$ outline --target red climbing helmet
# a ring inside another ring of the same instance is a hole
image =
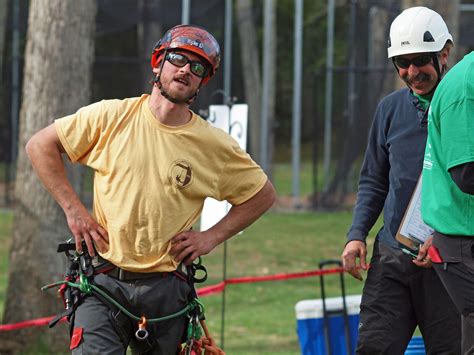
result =
[[[180,49],[194,53],[202,58],[211,66],[208,74],[203,80],[205,84],[215,73],[218,70],[220,62],[220,48],[218,43],[212,35],[204,29],[198,26],[192,25],[179,25],[168,30],[162,38],[158,41],[153,50],[151,58],[151,64],[152,68],[157,67],[165,51],[170,51]]]

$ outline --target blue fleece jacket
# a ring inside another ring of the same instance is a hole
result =
[[[364,241],[383,209],[384,217],[384,224],[376,236],[379,241],[395,248],[400,248],[399,244],[395,237],[421,171],[427,135],[425,111],[422,104],[407,87],[392,93],[381,100],[377,108],[369,135],[368,143],[360,175],[357,199],[353,214],[353,221],[347,235],[348,241],[355,240]]]

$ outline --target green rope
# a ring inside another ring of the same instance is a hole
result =
[[[80,276],[80,285],[79,289],[84,293],[88,294],[92,294],[91,284],[90,284],[88,279],[85,275],[81,273]]]
[[[83,292],[90,295],[94,291],[96,292],[109,301],[124,313],[131,318],[137,321],[141,321],[141,317],[135,315],[130,312],[123,306],[115,300],[102,290],[93,284],[89,283],[88,278],[81,274],[80,277],[80,283],[75,283],[68,281],[61,281],[51,284],[42,287],[41,290],[44,291],[52,287],[59,286],[65,284],[69,285],[68,286],[77,288]],[[151,319],[147,319],[148,323],[158,322],[168,320],[189,313],[196,308],[199,308],[200,312],[199,313],[201,317],[204,314],[205,310],[204,306],[201,301],[197,298],[196,298],[181,310],[166,316]]]

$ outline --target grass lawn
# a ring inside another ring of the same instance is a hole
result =
[[[246,276],[256,276],[316,270],[320,261],[327,259],[338,259],[345,243],[345,235],[351,220],[351,212],[309,212],[281,213],[273,211],[265,215],[240,235],[233,238],[226,244],[227,264],[227,278]],[[295,304],[300,300],[321,298],[319,277],[244,284],[227,285],[225,295],[224,350],[231,355],[258,354],[300,354],[296,330]],[[1,211],[0,216],[0,317],[3,311],[7,281],[7,263],[12,221],[12,212]],[[221,333],[222,293],[202,298],[206,311],[207,323],[213,336],[220,345]],[[223,263],[224,247],[220,246],[210,255],[204,257],[203,262],[208,270],[209,279],[198,287],[215,284],[223,280]],[[281,196],[290,194],[291,170],[287,164],[275,165],[274,175],[276,188]],[[311,174],[311,164],[303,164],[301,173],[302,179],[301,190],[303,196],[312,193]],[[340,296],[339,275],[325,275],[327,296]],[[361,294],[363,284],[346,275],[346,286],[347,294]]]
[[[290,196],[292,193],[292,168],[287,164],[274,164],[273,171],[274,180],[274,184],[280,196]],[[312,194],[314,189],[313,174],[313,168],[311,163],[302,163],[300,171],[300,192],[301,196],[307,196]],[[321,168],[319,172],[321,176],[322,175]],[[319,184],[320,185],[322,177],[320,177]],[[317,187],[320,189],[320,186]]]

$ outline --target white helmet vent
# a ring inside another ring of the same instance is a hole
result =
[[[433,42],[435,41],[433,37],[429,31],[427,31],[424,33],[423,40],[425,42]]]

